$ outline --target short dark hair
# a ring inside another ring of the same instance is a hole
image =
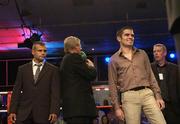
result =
[[[128,29],[133,30],[133,27],[131,26],[125,26],[123,27],[116,32],[116,36],[119,37],[117,36],[121,37],[123,33],[124,30]]]
[[[36,49],[36,45],[45,46],[45,43],[41,41],[37,41],[33,43],[32,50],[35,50]]]

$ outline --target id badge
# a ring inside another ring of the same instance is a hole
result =
[[[163,80],[164,79],[163,74],[164,73],[159,73],[159,80]]]

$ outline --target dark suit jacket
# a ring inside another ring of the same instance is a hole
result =
[[[173,105],[174,106],[174,110],[180,114],[179,106],[180,102],[180,84],[178,74],[178,66],[172,63],[168,62],[167,61],[166,67],[167,65],[167,71],[168,69],[167,73],[168,77],[167,75],[168,90],[170,101]],[[152,67],[152,69],[156,78],[158,82],[160,81],[158,75],[157,65],[154,61],[151,65]]]
[[[96,77],[96,72],[95,68],[89,68],[86,64],[85,62],[79,54],[66,54],[63,59],[61,63],[60,69],[61,79],[61,90],[63,110],[63,116],[65,119],[71,117],[83,116],[88,117],[94,117],[97,115],[96,110],[95,102],[93,97],[92,88],[90,81],[94,80]]]
[[[13,92],[11,100],[10,108],[9,113],[15,113],[17,114],[17,118],[21,121],[25,120],[32,111],[32,113],[34,118],[37,122],[42,123],[47,123],[48,121],[49,114],[52,113],[59,114],[59,110],[60,106],[59,104],[60,100],[59,94],[60,96],[60,86],[59,88],[60,82],[59,77],[58,68],[53,65],[46,62],[45,63],[41,71],[37,80],[36,84],[34,84],[33,74],[32,67],[32,62],[26,64],[19,67]]]

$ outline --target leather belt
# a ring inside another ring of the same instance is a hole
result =
[[[127,90],[130,91],[136,91],[148,88],[151,88],[148,86],[139,86],[141,87],[137,87]]]

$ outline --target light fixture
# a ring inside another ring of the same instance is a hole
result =
[[[41,38],[42,34],[38,35],[40,34],[34,33],[33,34],[30,38],[26,38],[23,43],[19,43],[18,46],[18,48],[26,47],[31,49],[34,42],[39,41],[41,41]]]

